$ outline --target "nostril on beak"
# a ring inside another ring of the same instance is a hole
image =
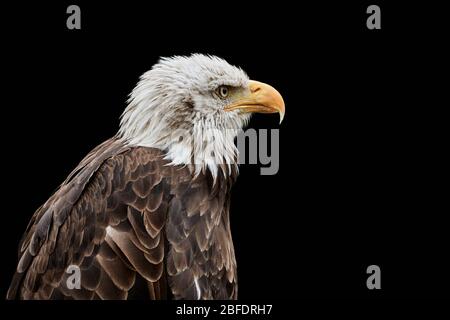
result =
[[[261,90],[261,87],[257,85],[253,85],[250,87],[251,93],[255,93]]]

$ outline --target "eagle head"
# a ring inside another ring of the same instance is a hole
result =
[[[237,150],[234,141],[238,133],[248,122],[252,113],[279,113],[281,122],[285,111],[283,98],[274,88],[266,84],[251,80],[243,70],[231,65],[221,58],[199,54],[188,56],[178,56],[163,58],[148,71],[142,75],[139,82],[130,95],[127,107],[122,115],[119,132],[119,136],[131,145],[158,148],[165,151],[166,157],[172,165],[187,165],[197,174],[208,168],[215,178],[220,167],[226,175],[232,165],[237,165]]]

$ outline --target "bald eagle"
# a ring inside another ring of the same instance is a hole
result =
[[[248,123],[251,113],[279,113],[282,119],[284,112],[284,103],[280,94],[271,86],[249,79],[245,72],[218,57],[196,54],[189,56],[178,56],[162,59],[143,75],[130,95],[127,106],[122,115],[118,134],[92,150],[46,202],[34,214],[19,245],[19,255],[17,267],[7,294],[9,299],[237,299],[237,271],[229,220],[230,192],[237,175],[237,149],[234,143],[237,131]],[[69,267],[78,267],[80,286],[73,288],[68,287]]]

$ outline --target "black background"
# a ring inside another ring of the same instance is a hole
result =
[[[1,297],[5,295],[16,264],[17,244],[31,216],[78,163],[93,147],[115,134],[128,95],[141,75],[163,56],[198,52],[217,55],[244,69],[251,78],[270,83],[282,93],[286,104],[286,120],[279,126],[277,116],[255,115],[250,124],[251,128],[280,128],[280,169],[276,176],[260,176],[258,165],[243,165],[233,192],[231,220],[238,265],[240,299],[449,297],[448,226],[444,218],[448,213],[448,180],[444,177],[443,156],[446,144],[440,144],[444,128],[441,123],[444,103],[438,99],[439,94],[448,90],[448,80],[439,80],[442,70],[440,46],[447,40],[439,34],[438,5],[375,2],[382,10],[382,30],[367,30],[366,23],[368,2],[322,1],[293,4],[252,2],[200,2],[196,4],[156,3],[63,1],[57,4],[22,3],[3,10],[4,93],[3,106],[3,184]],[[70,3],[81,6],[82,30],[66,29],[66,8]],[[368,290],[366,269],[371,263],[381,267],[381,290]]]

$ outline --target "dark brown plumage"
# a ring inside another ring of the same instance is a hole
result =
[[[220,169],[215,184],[208,171],[195,177],[187,167],[167,165],[160,150],[152,148],[127,146],[118,139],[113,138],[100,145],[85,158],[49,200],[35,212],[19,245],[19,263],[7,295],[8,299],[185,299],[228,299],[237,297],[236,266],[229,222],[230,188],[236,177],[236,167],[232,167],[233,172],[225,179]],[[65,272],[69,264],[81,267],[81,289],[68,289],[65,283],[69,274]]]

